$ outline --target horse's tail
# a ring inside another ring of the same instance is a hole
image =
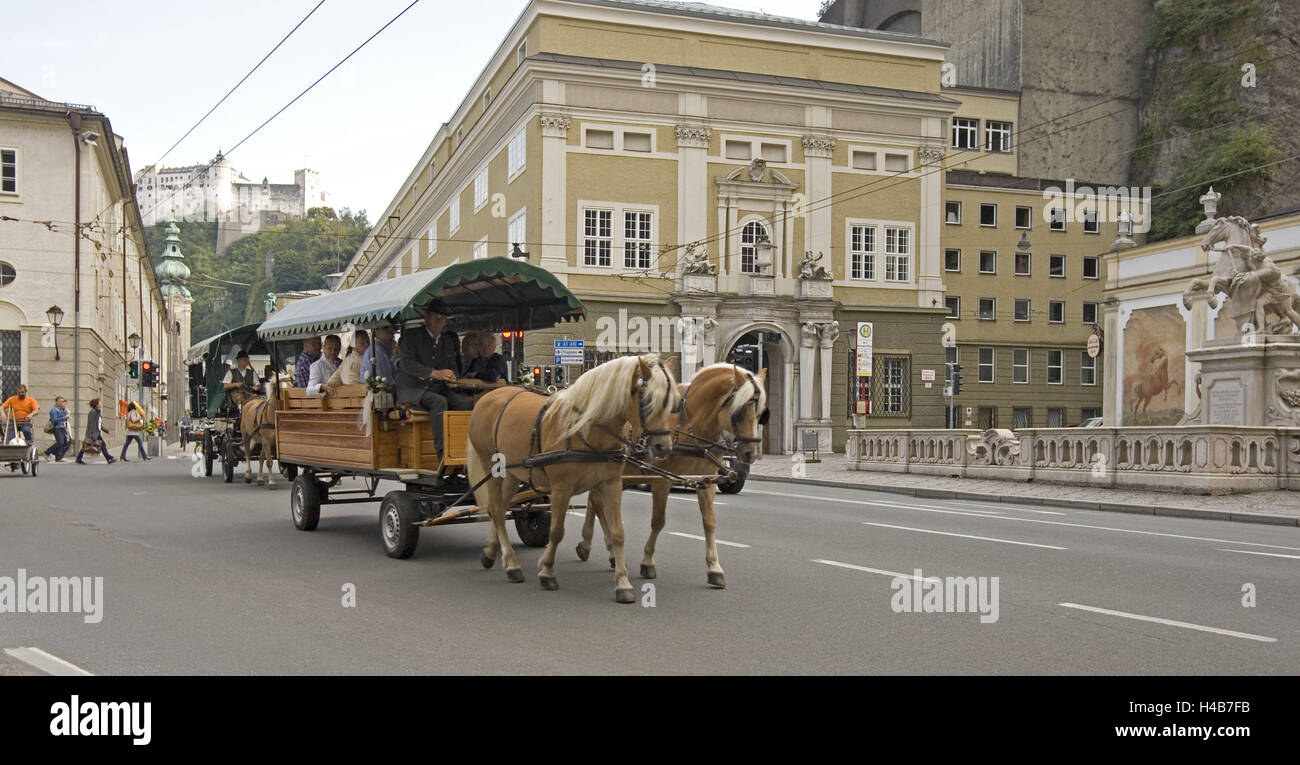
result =
[[[491,467],[476,448],[471,437],[467,437],[467,469],[468,479],[471,486],[476,485],[490,473]],[[488,499],[489,495],[486,483],[475,491],[475,498],[477,505],[481,508],[487,508],[489,504]]]

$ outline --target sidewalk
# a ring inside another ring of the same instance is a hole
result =
[[[1035,505],[1044,504],[1094,510],[1235,521],[1300,527],[1300,492],[1276,490],[1225,496],[1186,495],[1161,492],[1062,485],[851,470],[845,467],[844,454],[825,455],[821,463],[804,463],[805,478],[798,479],[791,476],[794,465],[789,456],[767,455],[752,466],[748,480],[772,481],[873,490],[935,499],[962,499]]]

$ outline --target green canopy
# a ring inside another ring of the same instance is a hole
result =
[[[272,315],[258,329],[258,336],[269,341],[296,339],[337,331],[345,327],[367,328],[419,318],[419,309],[436,296],[449,306],[448,329],[455,331],[508,330],[532,330],[584,318],[585,306],[548,271],[516,259],[495,256],[428,270],[294,302]]]
[[[270,355],[273,368],[281,368],[287,361],[295,358],[300,350],[299,344],[287,345],[281,348],[273,348],[272,344],[258,337],[258,324],[250,324],[217,334],[192,345],[189,350],[187,360],[190,365],[202,365],[201,378],[193,373],[199,371],[193,367],[190,382],[196,408],[199,400],[196,388],[200,385],[205,386],[207,393],[206,411],[197,411],[195,415],[211,417],[216,416],[223,406],[226,396],[221,383],[223,378],[222,363],[227,362],[234,366],[236,354],[242,350],[254,356]],[[273,351],[279,351],[278,357]]]

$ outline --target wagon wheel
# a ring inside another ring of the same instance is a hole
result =
[[[319,522],[321,504],[324,498],[325,490],[311,473],[303,473],[294,480],[291,495],[291,517],[296,528],[303,531],[311,531],[316,529]]]
[[[203,450],[204,473],[205,477],[211,477],[213,470],[213,464],[215,457],[215,445],[211,433],[205,433],[202,446]]]
[[[234,471],[238,461],[235,455],[235,444],[233,439],[227,438],[222,458],[222,464],[224,482],[229,483],[233,483]]]
[[[397,559],[406,559],[413,555],[418,544],[420,527],[415,525],[419,520],[419,503],[410,492],[394,491],[386,495],[380,507],[379,518],[381,539],[388,556]]]
[[[33,477],[37,476],[39,460],[34,458],[30,463],[31,469],[30,475]]]
[[[535,510],[527,511],[519,508],[515,513],[514,518],[516,531],[523,543],[530,547],[546,547],[549,543],[551,515],[550,510]]]

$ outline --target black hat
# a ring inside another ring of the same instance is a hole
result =
[[[450,316],[453,312],[450,306],[439,298],[433,298],[421,309],[421,313],[435,313]]]
[[[243,358],[249,358],[249,354],[244,350],[240,350],[236,355],[236,360]]]

